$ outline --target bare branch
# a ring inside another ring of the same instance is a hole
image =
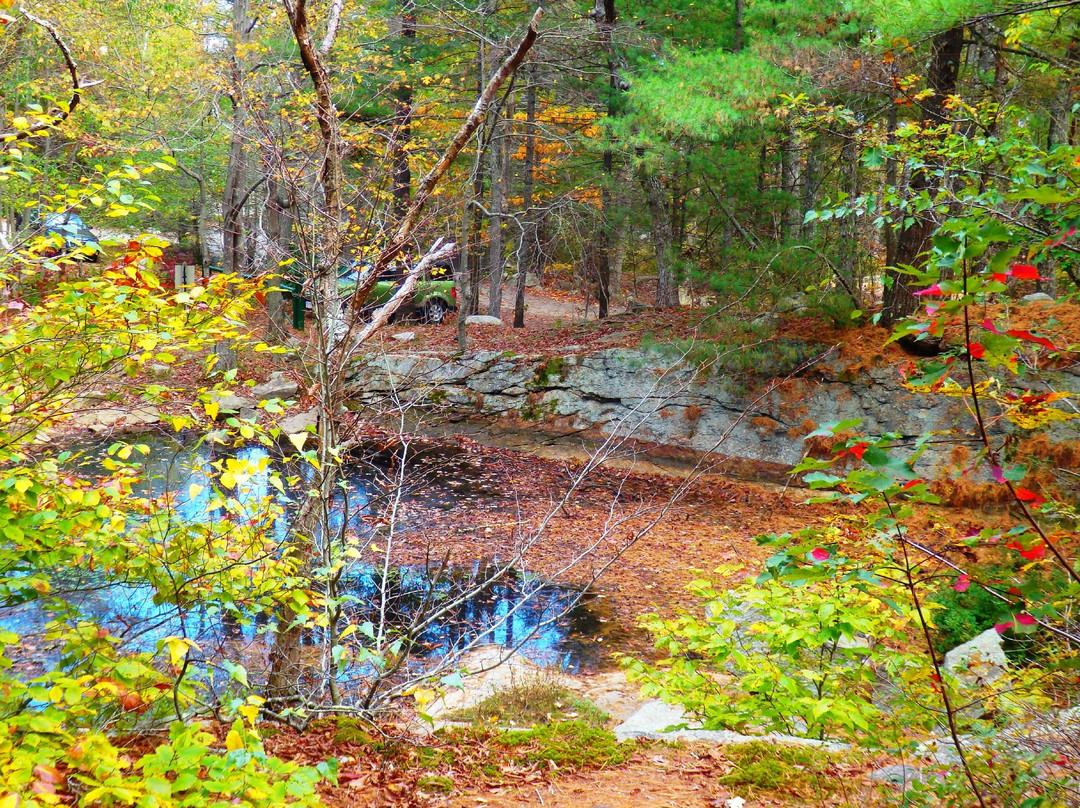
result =
[[[452,242],[444,245],[441,238],[436,241],[428,252],[423,258],[408,274],[401,286],[387,302],[376,311],[372,319],[358,336],[355,344],[362,344],[373,334],[383,326],[405,301],[411,298],[414,289],[419,279],[429,267],[442,261],[453,258],[457,251],[457,245]]]
[[[542,16],[542,8],[537,8],[521,41],[493,75],[475,103],[471,111],[440,159],[421,181],[413,201],[390,244],[379,254],[365,278],[360,283],[353,303],[354,307],[362,306],[381,272],[406,244],[407,240],[435,187],[453,163],[468,140],[484,121],[489,108],[500,88],[521,64],[537,38],[539,22]]]
[[[67,119],[79,104],[82,90],[78,73],[78,68],[66,43],[55,26],[49,21],[32,14],[24,8],[20,8],[20,12],[32,22],[45,29],[60,51],[70,76],[72,85],[72,95],[66,108],[54,107],[48,113],[54,120],[42,121],[26,129],[0,132],[0,140],[7,142],[23,140],[58,125]]]

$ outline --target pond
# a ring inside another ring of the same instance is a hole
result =
[[[370,633],[377,626],[404,627],[427,621],[413,636],[413,654],[422,663],[490,643],[515,649],[537,663],[575,672],[596,667],[602,660],[598,636],[607,626],[599,600],[579,587],[556,584],[504,566],[494,558],[453,565],[352,563],[337,585],[344,619]],[[109,580],[92,570],[65,569],[50,576],[54,592],[62,596],[62,605],[48,610],[36,602],[0,609],[0,625],[23,636],[23,652],[43,663],[55,655],[42,639],[47,622],[58,617],[90,620],[108,629],[129,648],[153,650],[161,637],[184,636],[197,642],[204,661],[237,660],[258,670],[264,664],[275,633],[271,616],[261,614],[239,619],[212,602],[186,608],[155,602],[155,590],[146,584]],[[343,496],[334,502],[335,529],[378,540],[373,524],[388,506],[390,493],[399,491],[402,531],[422,527],[438,513],[472,506],[495,497],[487,471],[471,458],[448,447],[426,444],[409,453],[406,475],[400,475],[401,448],[371,452],[348,468],[348,509]],[[230,458],[267,462],[267,471],[252,476],[234,491],[239,502],[253,505],[268,496],[282,507],[286,516],[273,526],[279,542],[286,539],[306,473],[263,446],[226,449],[208,444],[193,447],[180,438],[150,434],[128,438],[150,448],[139,493],[147,497],[170,493],[179,521],[219,519],[212,509],[209,470],[212,462]],[[108,444],[88,444],[66,447],[79,452],[79,473],[98,473]],[[325,631],[305,630],[302,642],[313,650],[325,647]],[[291,480],[282,493],[270,485],[269,469],[276,469]],[[339,674],[346,681],[365,675],[361,665]],[[388,486],[391,479],[405,480],[402,485]]]

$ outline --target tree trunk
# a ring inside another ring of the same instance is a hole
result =
[[[602,187],[601,212],[603,219],[596,249],[594,262],[597,288],[598,319],[606,319],[609,315],[611,292],[611,255],[613,247],[613,216],[614,154],[610,144],[603,154],[604,181]],[[617,20],[617,8],[614,0],[594,0],[593,17],[601,47],[606,56],[608,79],[607,102],[607,118],[612,119],[618,115],[618,95],[625,85],[619,75],[614,43],[615,28]]]
[[[948,97],[955,93],[963,51],[963,27],[955,27],[936,36],[933,41],[931,57],[927,75],[927,87],[932,91],[923,108],[923,126],[929,128],[940,126],[947,122],[945,103]],[[923,257],[935,228],[935,222],[930,211],[915,216],[912,224],[901,228],[897,239],[895,267],[906,266],[921,268]],[[887,283],[883,301],[882,324],[889,326],[917,310],[919,299],[913,295],[911,276],[897,271],[892,265],[886,268]],[[914,171],[910,184],[910,197],[914,198],[924,192],[933,198],[939,190],[932,166]]]
[[[515,287],[513,328],[524,328],[525,294],[528,273],[535,271],[538,243],[537,215],[532,211],[536,164],[535,131],[537,96],[537,74],[535,62],[531,62],[526,90],[526,114],[524,140],[525,142],[523,194],[524,221],[522,226],[517,249],[517,271]]]
[[[732,50],[737,53],[743,50],[744,46],[744,0],[734,0],[734,29]]]
[[[858,251],[858,220],[853,211],[842,219],[840,227],[839,270],[842,278],[852,289],[856,289],[856,271]],[[850,208],[859,194],[859,163],[858,146],[854,130],[845,139],[842,150],[841,159],[842,189],[846,196],[845,205]]]
[[[800,223],[799,204],[799,188],[801,179],[800,154],[801,150],[798,137],[794,130],[787,130],[781,144],[781,179],[782,189],[785,195],[781,217],[781,238],[785,240],[793,238],[797,235]]]
[[[490,202],[489,241],[487,255],[487,271],[489,283],[488,315],[495,317],[501,317],[502,291],[505,268],[505,227],[507,172],[508,161],[506,143],[507,118],[498,110],[492,122],[492,132],[489,146],[490,194]]]
[[[664,186],[658,177],[648,174],[643,169],[641,179],[650,214],[651,229],[657,272],[657,284],[655,305],[659,308],[670,308],[678,305],[678,296],[673,267],[671,219],[666,203]]]
[[[279,289],[282,279],[280,262],[287,258],[292,234],[292,218],[288,198],[268,167],[268,181],[266,211],[264,222],[264,230],[268,240],[267,256],[265,269],[267,290],[266,297],[269,324],[267,340],[281,343],[289,334],[289,318],[282,293]]]
[[[243,231],[242,216],[246,195],[243,191],[246,171],[244,143],[245,139],[244,127],[246,111],[243,101],[243,72],[240,60],[240,49],[249,41],[251,25],[247,0],[234,0],[230,46],[230,95],[233,106],[230,149],[222,202],[223,270],[227,273],[239,273],[243,271]],[[214,352],[217,357],[215,369],[224,372],[236,369],[238,361],[231,339],[216,344]]]
[[[409,81],[401,81],[396,88],[394,101],[395,105],[394,128],[392,139],[393,184],[392,191],[394,202],[393,208],[395,219],[403,219],[410,205],[412,179],[409,161],[408,150],[412,137],[413,89]],[[406,51],[406,61],[411,57],[408,51],[417,36],[415,6],[415,0],[401,0],[401,35]]]
[[[805,218],[805,213],[815,208],[821,170],[821,163],[818,144],[814,142],[809,142],[806,147],[805,167],[803,173],[803,182],[801,206],[803,218]],[[814,237],[816,230],[816,222],[812,220],[808,222],[800,222],[801,235],[803,239],[809,240]]]
[[[1074,69],[1059,76],[1057,91],[1049,109],[1050,117],[1047,138],[1047,150],[1052,151],[1058,147],[1070,145],[1070,137],[1073,116],[1075,73],[1075,67],[1080,55],[1080,47],[1076,41],[1071,41],[1066,48],[1064,59]],[[1045,292],[1056,297],[1058,262],[1052,257],[1048,257],[1046,264],[1045,279],[1036,281],[1036,290]]]

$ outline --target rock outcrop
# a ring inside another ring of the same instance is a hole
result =
[[[753,465],[755,476],[782,475],[800,460],[806,450],[802,439],[823,424],[860,418],[860,431],[871,434],[895,433],[913,437],[930,430],[945,430],[967,416],[959,398],[914,393],[903,386],[896,367],[882,361],[878,366],[855,366],[820,346],[802,342],[750,360],[751,371],[732,372],[696,364],[657,350],[613,348],[593,351],[569,351],[559,356],[517,355],[507,352],[481,351],[452,360],[431,352],[389,353],[368,358],[354,367],[350,382],[353,398],[376,409],[390,398],[502,419],[503,425],[551,434],[574,434],[598,440],[615,434],[645,444],[698,454],[708,452]],[[931,468],[946,462],[948,449],[929,447],[922,463]],[[1078,377],[1063,372],[1051,381],[1058,389],[1080,389]]]

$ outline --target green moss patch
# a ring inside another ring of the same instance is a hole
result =
[[[594,727],[600,727],[607,723],[609,716],[589,701],[579,698],[564,688],[550,682],[535,680],[523,682],[492,695],[472,708],[458,711],[450,715],[451,720],[470,721],[506,726],[527,727],[539,724],[548,724],[554,721],[578,721]]]

